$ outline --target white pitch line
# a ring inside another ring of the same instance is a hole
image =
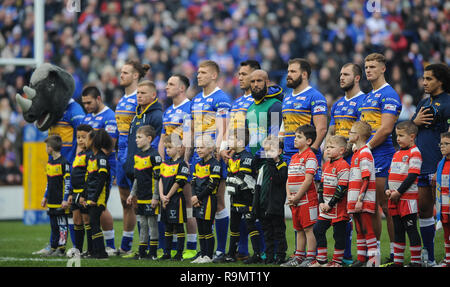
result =
[[[0,261],[38,261],[42,262],[43,261],[57,261],[66,262],[70,259],[54,258],[33,258],[26,258],[8,257],[0,257]]]

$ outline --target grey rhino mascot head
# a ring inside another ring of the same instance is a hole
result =
[[[75,87],[75,83],[73,78],[69,73],[57,66],[46,63],[44,63],[35,70],[31,76],[30,85],[23,88],[24,92],[27,96],[27,99],[18,94],[16,96],[17,104],[21,106],[25,120],[30,123],[34,122],[37,128],[41,131],[46,131],[59,120],[61,119],[73,94]]]

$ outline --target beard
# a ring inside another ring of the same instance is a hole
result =
[[[353,82],[351,82],[351,83],[343,87],[340,88],[345,92],[349,91],[350,90],[354,87],[355,83]]]
[[[297,80],[293,80],[292,78],[292,82],[290,82],[288,81],[286,85],[287,85],[288,88],[292,88],[294,89],[300,85],[302,84],[302,77],[300,76]]]
[[[258,101],[262,99],[267,93],[267,84],[265,84],[263,89],[262,87],[262,89],[258,91],[253,91],[255,90],[251,89],[251,94],[254,99]]]

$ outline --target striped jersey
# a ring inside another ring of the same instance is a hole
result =
[[[450,192],[449,188],[450,176],[450,160],[446,160],[444,166],[443,165],[441,184],[441,213],[444,214],[450,214]]]
[[[80,193],[84,191],[84,187],[87,174],[87,165],[88,159],[90,156],[90,152],[86,151],[80,151],[76,156],[73,162],[72,166],[71,177],[71,182],[72,188],[73,193]]]
[[[350,167],[348,163],[342,158],[341,158],[332,162],[328,161],[324,163],[321,182],[323,183],[323,196],[324,202],[328,204],[328,203],[332,198],[335,193],[338,186],[348,186],[349,177],[350,171]],[[328,212],[324,213],[320,210],[320,217],[328,219],[334,219],[347,220],[349,219],[347,211],[347,196],[344,196],[340,201],[331,208]]]
[[[235,100],[232,104],[230,111],[230,117],[229,126],[228,124],[229,129],[244,128],[245,128],[246,116],[247,111],[250,106],[254,103],[254,100],[250,93],[249,95],[243,95]]]
[[[62,145],[61,154],[71,165],[76,155],[76,129],[79,124],[81,124],[85,116],[85,114],[81,106],[76,102],[72,99],[70,99],[68,106],[65,111],[62,118],[54,125],[49,129],[48,134],[49,136],[54,135],[59,135],[62,140]]]
[[[363,183],[362,179],[369,176],[369,183],[363,202],[362,212],[374,213],[375,211],[376,188],[374,159],[370,150],[367,146],[363,146],[362,148],[354,152],[351,162],[349,180],[347,200],[347,209],[348,213],[355,213],[355,206]]]
[[[193,120],[194,134],[194,139],[199,136],[204,134],[211,135],[214,141],[216,138],[216,118],[226,118],[231,107],[231,100],[225,92],[218,88],[216,88],[211,94],[205,95],[201,92],[195,96],[192,100],[191,111],[191,119]]]
[[[343,136],[348,139],[348,134],[354,122],[360,118],[360,108],[366,95],[360,92],[349,100],[344,96],[334,103],[331,109],[331,115],[330,126],[335,126],[335,134]]]
[[[372,138],[381,125],[381,118],[382,114],[387,113],[395,115],[398,118],[402,108],[399,96],[395,90],[387,83],[376,90],[369,92],[366,97],[361,106],[360,120],[368,122],[372,128]],[[393,154],[395,151],[392,141],[392,136],[390,135],[386,138],[385,142],[373,149],[372,152],[375,157],[378,155],[389,153]]]
[[[317,90],[309,86],[306,89],[297,94],[290,93],[284,97],[282,104],[282,112],[284,131],[284,153],[290,155],[296,154],[297,150],[294,146],[295,131],[299,126],[307,124],[313,125],[313,116],[318,115],[327,115],[328,110],[326,98]]]
[[[136,114],[137,104],[137,90],[130,95],[124,95],[119,101],[116,107],[115,114],[116,122],[119,135],[118,140],[118,146],[119,150],[126,149],[128,141],[128,136],[131,123],[133,119]]]
[[[70,181],[70,165],[68,161],[61,155],[58,159],[54,159],[50,158],[46,166],[47,182],[47,188],[45,194],[46,199],[47,197],[47,204],[48,208],[61,208],[62,202],[67,200],[69,193],[69,189],[67,181],[71,182]]]
[[[313,151],[309,148],[301,153],[297,153],[292,156],[290,163],[288,167],[288,177],[287,186],[288,190],[291,195],[295,195],[299,190],[305,179],[306,174],[310,174],[315,175],[318,168],[318,162],[315,155]],[[301,205],[311,203],[317,203],[318,201],[317,193],[314,182],[312,182],[308,190],[303,197],[299,201],[298,205]]]
[[[180,138],[183,138],[183,133],[187,131],[189,132],[190,128],[189,124],[191,117],[191,101],[187,99],[177,106],[172,105],[165,110],[163,117],[163,121],[162,134],[169,136],[174,133],[180,136]]]

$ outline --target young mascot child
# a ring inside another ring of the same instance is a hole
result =
[[[375,188],[375,173],[374,160],[370,150],[366,145],[366,141],[370,138],[372,130],[371,126],[367,122],[359,121],[354,123],[349,133],[349,142],[355,145],[356,150],[354,152],[351,163],[349,181],[347,202],[347,212],[353,215],[357,234],[357,260],[351,267],[361,267],[366,265],[366,255],[368,255],[370,262],[374,262],[375,257],[377,255],[377,246],[376,237],[373,229],[372,220],[372,216],[375,212],[375,202],[376,197]]]
[[[291,159],[288,169],[288,180],[286,189],[288,202],[291,208],[294,229],[297,231],[297,244],[295,253],[291,260],[281,266],[295,266],[308,267],[315,261],[316,253],[316,240],[313,231],[313,225],[316,223],[318,215],[318,198],[316,188],[314,182],[314,176],[318,167],[318,163],[315,155],[310,146],[316,140],[316,131],[314,127],[310,125],[301,125],[295,132],[294,146],[298,149],[298,153],[294,154]],[[308,252],[305,254],[306,246]]]
[[[73,215],[75,238],[74,247],[78,249],[81,255],[83,247],[85,233],[87,233],[87,241],[88,253],[92,251],[92,236],[89,221],[88,210],[84,207],[83,203],[85,196],[84,191],[86,176],[88,159],[90,155],[90,151],[87,148],[87,143],[88,135],[93,129],[90,125],[84,124],[80,124],[77,128],[77,146],[78,152],[76,155],[72,165],[71,180],[71,186],[72,186],[68,200]]]
[[[317,222],[314,226],[314,232],[317,243],[317,261],[311,267],[317,267],[325,265],[327,267],[342,267],[342,262],[344,253],[346,236],[346,228],[350,217],[347,212],[347,193],[350,168],[349,164],[344,160],[343,156],[346,150],[347,142],[344,136],[335,135],[330,137],[327,141],[325,152],[328,160],[324,163],[321,182],[318,189],[319,201],[319,217]],[[333,257],[332,261],[327,264],[327,243],[326,232],[331,224],[333,227],[333,236],[335,243]]]
[[[136,143],[139,150],[134,157],[134,183],[130,195],[127,200],[127,204],[132,204],[134,199],[137,199],[137,205],[136,212],[140,225],[140,231],[139,235],[140,239],[139,250],[134,259],[149,259],[156,260],[159,234],[157,218],[159,213],[159,189],[160,167],[162,160],[157,150],[150,146],[156,134],[155,129],[149,125],[145,125],[138,128],[136,135]],[[149,230],[150,232],[150,243],[148,255],[147,250],[149,239]]]
[[[283,161],[281,156],[283,149],[283,141],[279,141],[277,137],[270,135],[263,141],[264,154],[266,159],[259,171],[253,199],[253,212],[256,217],[261,220],[266,246],[266,256],[265,263],[279,265],[285,263],[286,252],[287,248],[285,219],[286,185],[288,173],[287,164]]]
[[[88,160],[87,169],[87,175],[85,187],[86,198],[85,205],[88,205],[89,220],[92,232],[92,250],[91,257],[99,259],[108,258],[107,252],[106,254],[103,234],[100,223],[100,219],[101,215],[106,208],[106,205],[109,197],[110,189],[110,169],[108,161],[108,157],[102,150],[111,150],[112,144],[112,140],[108,133],[103,129],[90,131],[88,138],[88,147],[92,152]]]
[[[232,157],[227,161],[228,169],[226,184],[226,191],[230,196],[230,236],[229,251],[225,261],[232,262],[236,262],[236,253],[240,237],[240,228],[241,218],[245,218],[248,233],[252,243],[254,255],[245,261],[246,264],[252,264],[262,262],[261,256],[260,235],[255,224],[256,219],[251,212],[252,212],[253,195],[256,181],[256,174],[254,170],[254,161],[252,153],[244,149],[248,144],[249,136],[248,129],[240,128],[229,134],[228,145],[232,151]]]
[[[45,140],[47,151],[49,158],[46,168],[47,180],[47,186],[44,197],[41,202],[42,207],[48,206],[48,214],[50,218],[51,234],[51,251],[44,256],[63,256],[65,252],[68,230],[68,224],[67,213],[70,182],[70,165],[66,159],[61,155],[62,141],[60,136],[54,135],[55,136],[50,136]]]
[[[418,188],[417,183],[421,168],[422,160],[421,154],[418,148],[415,144],[415,140],[418,130],[417,126],[411,121],[403,121],[396,126],[397,142],[401,148],[394,155],[390,167],[388,181],[388,188],[385,192],[389,199],[388,204],[389,212],[393,220],[395,236],[394,253],[394,264],[389,265],[393,267],[402,267],[404,260],[404,254],[406,242],[405,233],[407,233],[409,238],[410,244],[411,260],[410,267],[421,267],[421,239],[417,227],[418,199]]]
[[[215,144],[210,135],[203,135],[196,138],[196,147],[197,153],[201,159],[195,166],[195,170],[191,184],[192,186],[192,195],[193,215],[196,218],[200,244],[200,255],[191,263],[211,263],[214,249],[214,237],[212,228],[217,206],[217,200],[216,195],[221,177],[221,165],[213,155]]]
[[[169,136],[164,137],[164,145],[167,155],[171,158],[166,160],[161,164],[160,173],[159,189],[162,208],[161,213],[161,220],[165,226],[165,247],[164,254],[160,259],[171,259],[171,247],[174,233],[177,237],[177,252],[172,259],[180,261],[183,259],[183,254],[185,239],[184,224],[187,218],[186,213],[186,205],[185,198],[183,194],[183,186],[187,183],[189,176],[189,168],[184,159],[184,150],[180,137],[174,133]]]
[[[440,204],[440,220],[441,220],[444,232],[445,256],[443,264],[440,266],[446,267],[450,267],[450,193],[449,189],[450,183],[450,132],[441,133],[440,148],[443,157],[438,165],[435,179],[436,181],[436,196],[439,200]]]

